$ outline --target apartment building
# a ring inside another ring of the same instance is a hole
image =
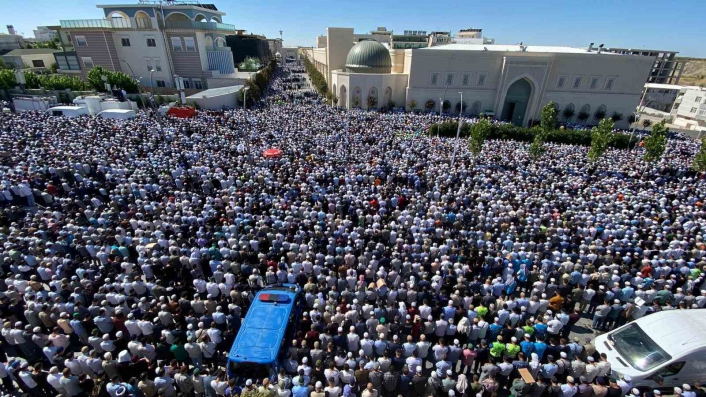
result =
[[[232,25],[222,23],[224,12],[218,11],[215,5],[175,1],[164,3],[144,0],[137,4],[97,5],[104,13],[103,19],[61,20],[57,30],[65,51],[55,54],[60,73],[75,74],[85,77],[91,68],[99,66],[111,71],[121,71],[138,79],[143,87],[175,87],[175,77],[183,78],[185,89],[204,89],[242,83],[237,77],[231,50],[226,45],[225,36],[239,31]]]

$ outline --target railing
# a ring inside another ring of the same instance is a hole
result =
[[[199,30],[218,30],[229,31],[233,32],[237,30],[234,25],[215,22],[206,22],[184,21],[166,21],[165,26],[166,29],[176,29]]]
[[[63,28],[80,29],[151,29],[152,25],[150,19],[140,18],[136,19],[136,26],[132,26],[129,20],[122,18],[115,18],[111,19],[93,19],[71,20],[61,20],[59,25]]]

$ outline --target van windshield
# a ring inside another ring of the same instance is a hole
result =
[[[672,357],[650,338],[647,335],[639,326],[633,323],[618,331],[608,336],[613,344],[613,346],[624,359],[628,361],[630,365],[639,370],[646,371],[656,367],[670,360]]]

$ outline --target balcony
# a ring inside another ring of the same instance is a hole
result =
[[[165,21],[165,29],[182,30],[200,30],[219,31],[223,31],[233,33],[237,30],[234,25],[215,22],[207,22],[185,21]]]
[[[136,19],[136,26],[132,26],[129,20],[121,18],[114,18],[110,19],[93,19],[71,20],[61,20],[60,23],[61,28],[66,29],[85,29],[100,30],[104,29],[117,30],[152,29],[151,23],[149,19]]]

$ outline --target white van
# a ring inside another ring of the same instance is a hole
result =
[[[62,116],[71,118],[89,114],[87,108],[83,107],[73,106],[56,106],[51,108],[47,109],[45,113],[50,114],[54,116]]]
[[[666,388],[699,382],[706,383],[706,309],[692,309],[690,310],[668,310],[649,315],[595,338],[595,347],[599,353],[605,353],[615,377],[629,375],[632,379],[632,383],[637,387],[653,389]]]

